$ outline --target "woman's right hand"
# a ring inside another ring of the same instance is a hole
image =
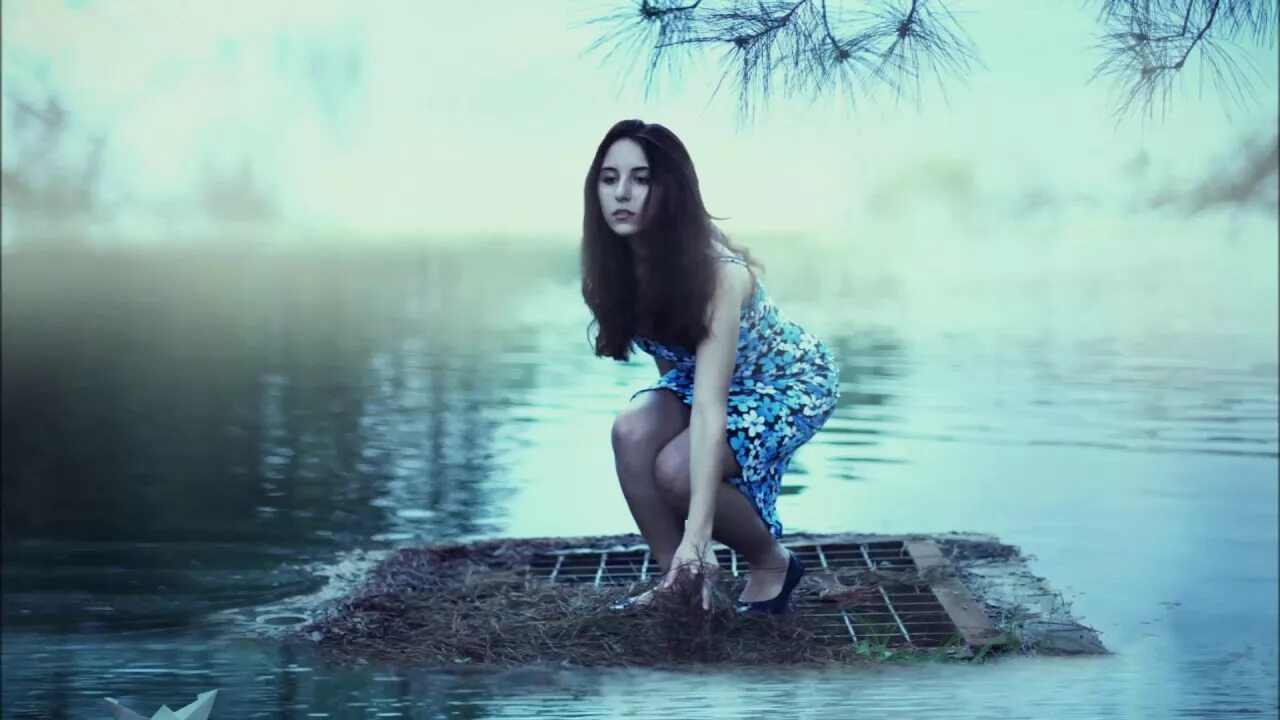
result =
[[[718,575],[720,567],[709,539],[702,540],[686,535],[672,557],[670,568],[659,588],[663,590],[670,589],[683,575],[687,575],[699,583],[702,605],[705,612],[711,609],[711,588]]]

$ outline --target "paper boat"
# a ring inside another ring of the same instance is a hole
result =
[[[204,720],[208,720],[217,693],[216,689],[197,695],[196,701],[176,711],[170,709],[166,706],[162,706],[149,720]],[[106,700],[114,717],[118,720],[148,720],[148,718],[124,707],[116,699],[108,697]]]

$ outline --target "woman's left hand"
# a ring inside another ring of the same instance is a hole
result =
[[[692,538],[686,535],[674,553],[669,569],[661,585],[661,589],[668,589],[673,586],[682,573],[686,573],[700,584],[703,611],[709,611],[711,604],[711,587],[718,575],[720,568],[709,539]]]

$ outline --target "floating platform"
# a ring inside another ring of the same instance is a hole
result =
[[[515,539],[394,550],[379,559],[345,593],[305,612],[308,619],[291,630],[339,662],[388,661],[427,665],[553,663],[567,665],[627,665],[839,663],[891,658],[980,659],[996,653],[1105,653],[1096,632],[1071,618],[1069,605],[1031,572],[1019,550],[988,536],[955,533],[942,535],[809,534],[788,536],[783,542],[806,566],[806,576],[792,597],[792,613],[775,618],[738,616],[731,603],[745,581],[746,565],[729,548],[715,545],[721,569],[714,609],[708,614],[686,600],[665,599],[649,609],[620,614],[607,611],[610,600],[653,586],[658,568],[639,536]]]

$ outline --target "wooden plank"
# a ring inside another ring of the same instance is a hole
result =
[[[1004,644],[1004,637],[993,626],[980,605],[954,575],[949,563],[942,555],[935,542],[929,539],[918,539],[906,542],[905,546],[912,557],[921,576],[927,579],[931,576],[940,578],[930,581],[930,586],[944,609],[951,618],[967,645],[971,647],[981,647]]]

